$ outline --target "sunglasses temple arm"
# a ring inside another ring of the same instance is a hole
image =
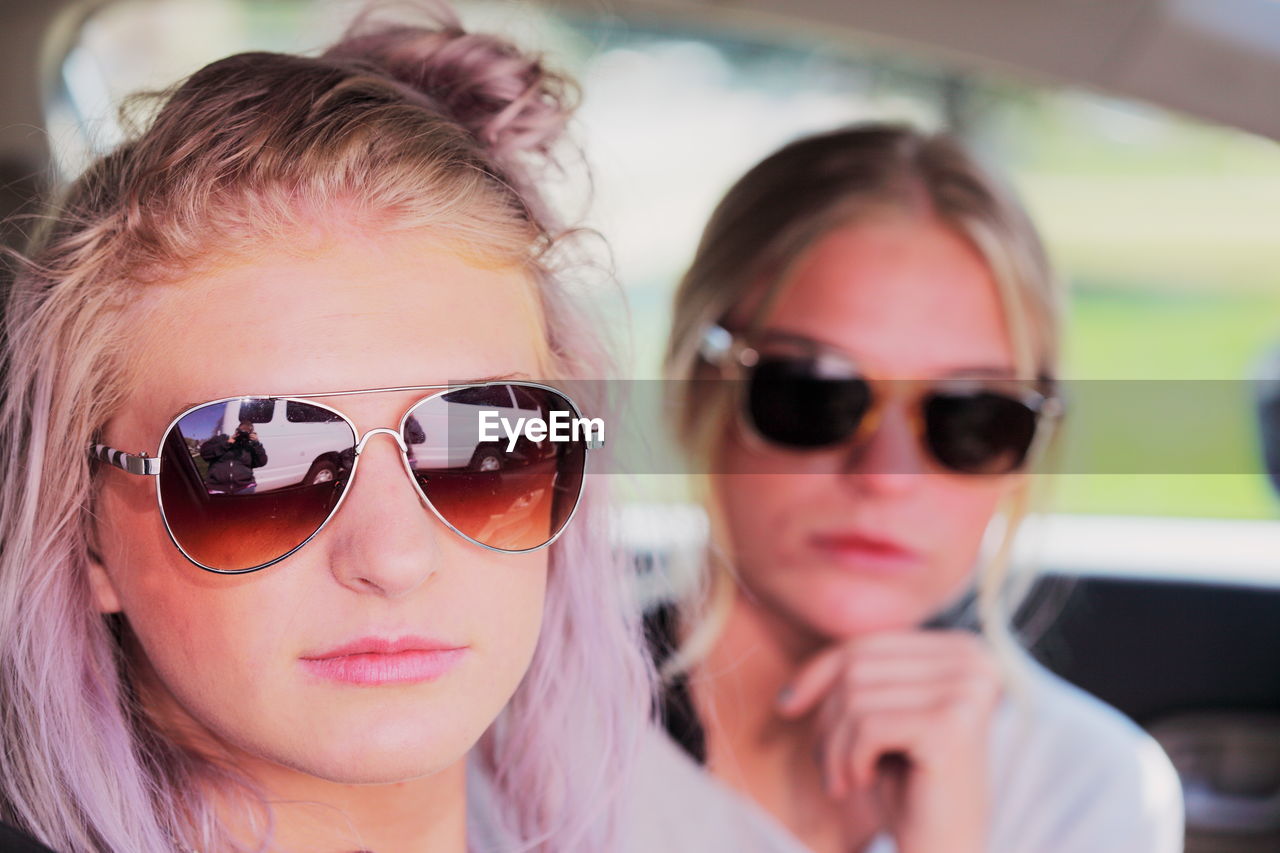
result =
[[[134,455],[103,445],[94,444],[90,446],[89,456],[133,474],[155,476],[160,472],[160,459],[141,455]]]

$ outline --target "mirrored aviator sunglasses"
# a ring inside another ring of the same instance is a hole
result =
[[[496,382],[462,386],[417,386],[292,396],[245,396],[212,401],[188,409],[172,419],[156,456],[131,454],[98,444],[89,449],[92,457],[134,474],[155,476],[161,517],[175,546],[194,564],[213,573],[244,573],[261,569],[287,558],[320,532],[341,507],[367,439],[381,432],[396,440],[408,477],[428,509],[454,533],[493,551],[520,553],[544,548],[560,535],[576,511],[583,488],[589,450],[603,446],[603,422],[582,417],[576,405],[560,391],[534,382]],[[378,428],[361,433],[347,416],[316,398],[437,389],[411,406],[396,429]]]

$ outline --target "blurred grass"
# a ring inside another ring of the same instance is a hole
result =
[[[1065,474],[1051,476],[1045,505],[1049,510],[1076,513],[1189,517],[1270,519],[1276,516],[1276,502],[1264,477],[1257,474],[1141,474]]]
[[[1280,175],[1274,172],[1253,178],[1185,174],[1189,164],[1184,161],[1181,174],[1161,177],[1149,174],[1029,176],[1022,185],[1056,260],[1073,285],[1063,375],[1073,379],[1236,380],[1254,378],[1263,352],[1280,344]],[[1070,512],[1270,519],[1277,514],[1277,502],[1263,473],[1255,412],[1245,399],[1204,413],[1214,425],[1188,450],[1197,454],[1197,470],[1253,473],[1057,475],[1052,486],[1052,507]],[[1123,418],[1123,400],[1112,411],[1091,413],[1094,449],[1104,457],[1131,452],[1122,429],[1115,428],[1107,448],[1106,418]],[[1214,402],[1196,399],[1198,383],[1184,382],[1175,390],[1186,395],[1187,416],[1195,418],[1197,405],[1212,406]],[[1191,164],[1205,169],[1206,160]]]
[[[1263,472],[1255,411],[1244,387],[1188,381],[1253,379],[1263,353],[1280,344],[1280,148],[1275,142],[1179,117],[1156,108],[1064,91],[1050,97],[1023,94],[1007,101],[994,140],[1049,246],[1056,267],[1072,285],[1063,374],[1070,379],[1184,380],[1169,390],[1182,415],[1165,429],[1153,429],[1151,442],[1174,454],[1180,436],[1199,470],[1233,472],[1189,474],[1055,474],[1047,485],[1050,506],[1067,512],[1274,519],[1280,506]],[[1090,412],[1086,441],[1099,458],[1115,459],[1145,450],[1120,423],[1137,404],[1116,398]]]
[[[1280,294],[1257,291],[1173,292],[1082,286],[1072,300],[1065,375],[1078,378],[1179,380],[1245,379],[1252,377],[1263,350],[1280,344]],[[1189,419],[1202,404],[1214,428],[1199,433],[1194,448],[1197,470],[1255,473],[1189,474],[1075,474],[1054,476],[1052,506],[1070,512],[1216,517],[1263,518],[1275,517],[1278,505],[1262,472],[1256,416],[1246,397],[1234,405],[1222,405],[1218,393],[1250,390],[1236,384],[1178,381],[1171,392],[1186,395]],[[1125,415],[1120,400],[1111,411],[1090,412],[1088,425],[1097,451],[1102,457],[1125,454],[1124,442],[1130,439],[1117,423],[1108,446],[1107,417],[1120,421]],[[1196,435],[1185,423],[1168,424],[1167,431]],[[1170,437],[1153,435],[1153,441]]]

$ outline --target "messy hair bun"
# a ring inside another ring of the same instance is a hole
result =
[[[491,34],[466,32],[453,9],[439,3],[428,7],[431,20],[421,26],[376,21],[374,14],[364,14],[350,27],[342,40],[324,53],[325,58],[369,64],[403,87],[408,95],[460,125],[475,138],[501,173],[528,194],[533,179],[543,167],[556,164],[556,147],[578,102],[578,90],[572,79],[546,68],[540,55],[526,53],[509,41]],[[540,218],[548,216],[547,210],[539,210]]]

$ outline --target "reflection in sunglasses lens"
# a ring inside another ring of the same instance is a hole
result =
[[[503,429],[495,441],[492,432],[482,429],[482,411],[491,422],[499,418],[513,429],[523,420],[535,418],[550,423],[554,411],[577,415],[567,398],[550,390],[516,384],[496,384],[458,390],[419,403],[406,419],[403,434],[416,485],[442,518],[464,536],[496,550],[521,551],[542,546],[558,534],[572,514],[582,487],[586,449],[583,441],[535,440],[524,434],[512,439]]]
[[[348,477],[354,458],[355,438],[350,426],[338,415],[319,406],[293,401],[258,398],[206,405],[184,416],[166,435],[159,480],[162,509],[173,538],[189,557],[208,568],[224,571],[241,571],[258,567],[287,555],[315,533],[335,506]]]

